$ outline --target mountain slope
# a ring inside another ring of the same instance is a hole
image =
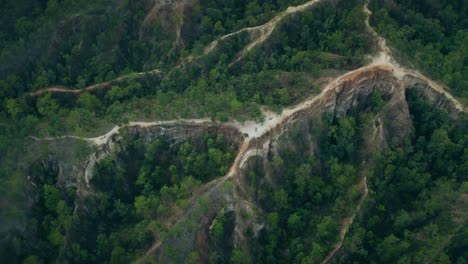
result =
[[[41,126],[61,125],[62,118],[73,113],[87,122],[107,110],[120,123],[104,135],[89,138],[63,134],[69,130],[53,131],[61,136],[29,136],[23,149],[15,148],[1,163],[12,162],[12,157],[18,157],[14,177],[2,177],[2,188],[22,185],[17,193],[8,192],[2,200],[3,229],[2,258],[11,262],[32,261],[87,262],[199,262],[232,263],[282,262],[326,263],[415,261],[423,259],[428,262],[453,262],[466,260],[464,237],[466,221],[466,108],[439,85],[416,70],[403,67],[383,38],[370,26],[369,19],[372,13],[363,1],[311,1],[297,7],[292,6],[274,16],[265,24],[222,36],[207,46],[201,55],[184,57],[165,71],[149,71],[122,77],[114,81],[93,86],[86,90],[50,89],[6,101],[8,113],[23,131],[17,137],[34,134],[31,128],[22,124],[35,111],[40,112]],[[156,98],[176,107],[182,107],[177,96],[188,96],[185,104],[190,107],[199,102],[199,95],[218,95],[213,98],[201,98],[213,119],[202,118],[128,122],[120,116],[119,104],[130,102],[132,113],[140,111],[137,104],[151,94],[154,82],[161,86]],[[234,111],[256,113],[258,120],[236,121],[212,106],[226,104]],[[183,45],[185,23],[177,28],[175,47]],[[173,6],[169,1],[166,5],[176,11],[193,8],[192,3],[180,2]],[[152,21],[162,7],[154,5],[144,21]],[[301,100],[311,84],[320,87],[305,100]],[[289,83],[283,80],[300,75],[306,82]],[[370,45],[375,46],[376,52],[368,57]],[[255,103],[268,106],[277,112],[266,110]],[[232,89],[239,86],[251,85],[245,89]],[[228,122],[212,121],[217,118]]]

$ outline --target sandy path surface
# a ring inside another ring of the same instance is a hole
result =
[[[257,45],[265,41],[272,33],[279,21],[280,21],[286,16],[290,14],[303,11],[321,0],[312,0],[301,5],[290,7],[286,10],[281,12],[272,19],[263,25],[252,27],[247,27],[235,32],[229,33],[220,37],[216,40],[210,43],[204,50],[203,54],[197,57],[200,57],[206,55],[212,52],[217,46],[219,42],[243,32],[261,32],[260,36],[247,45],[241,52],[235,62],[239,61],[247,52]],[[121,81],[133,75],[160,74],[161,70],[155,69],[150,71],[140,72],[122,76],[116,79],[91,85],[82,89],[74,89],[63,86],[56,86],[44,88],[29,94],[33,97],[40,96],[47,92],[60,93],[67,93],[78,94],[84,91],[90,91],[106,87],[115,82]],[[184,2],[180,1],[177,5],[177,9],[181,16],[182,16],[176,27],[176,45],[180,45],[182,43],[181,34],[183,19],[183,14]],[[152,11],[151,10],[144,23],[154,15],[158,6],[156,4]],[[190,62],[194,59],[191,55],[185,59]]]
[[[279,114],[264,111],[264,122],[259,122],[249,121],[242,123],[235,121],[223,124],[235,127],[247,137],[240,147],[237,155],[231,167],[226,175],[219,179],[217,183],[204,191],[201,195],[206,195],[213,191],[227,180],[236,177],[240,169],[250,156],[254,155],[257,150],[250,146],[251,139],[259,138],[278,126],[284,124],[292,116],[299,111],[309,108],[324,97],[332,90],[339,89],[340,83],[351,79],[355,76],[360,73],[382,69],[392,73],[398,80],[402,81],[405,77],[410,76],[418,78],[428,84],[428,87],[445,96],[452,101],[458,110],[465,111],[465,108],[455,98],[445,91],[443,87],[423,75],[419,72],[414,70],[404,68],[395,61],[392,56],[390,50],[387,46],[385,41],[369,24],[369,17],[372,13],[365,4],[364,10],[367,15],[366,26],[378,42],[379,52],[372,58],[372,62],[368,65],[349,72],[339,77],[332,81],[317,95],[313,96],[299,104],[285,109]],[[218,122],[214,122],[207,118],[199,119],[181,119],[164,121],[146,122],[134,122],[121,126],[116,126],[110,131],[102,136],[91,138],[82,138],[85,140],[94,144],[98,147],[102,147],[106,145],[112,144],[112,138],[118,135],[121,128],[135,127],[139,127],[143,128],[167,125],[181,125],[185,124],[202,125],[222,124]],[[257,27],[247,28],[241,30],[224,36],[209,45],[205,50],[205,54],[211,52],[216,46],[218,42],[233,35],[246,31],[262,31],[262,35],[245,47],[240,56],[267,39],[279,21],[289,14],[305,10],[321,0],[313,0],[299,6],[294,7],[290,7],[265,24]],[[330,261],[340,249],[345,238],[347,232],[368,193],[367,182],[367,177],[364,175],[360,183],[363,195],[358,203],[354,212],[350,217],[344,219],[340,235],[340,241],[328,255],[322,263],[326,263]],[[160,248],[162,241],[155,241],[152,247],[137,261],[142,261]],[[188,210],[179,217],[177,223],[181,222],[187,214]],[[65,136],[60,138],[80,138],[73,136]],[[44,138],[41,140],[53,140],[57,138]]]

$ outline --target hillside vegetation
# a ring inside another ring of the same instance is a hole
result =
[[[344,249],[337,263],[346,263],[350,261],[384,263],[430,262],[437,263],[465,263],[468,258],[468,244],[466,240],[467,231],[466,226],[468,215],[466,169],[468,165],[467,152],[468,141],[466,117],[452,125],[444,112],[431,107],[414,93],[408,93],[410,111],[415,129],[402,145],[394,145],[379,158],[369,178],[369,187],[373,192],[363,209],[364,214],[352,228],[344,243]]]
[[[0,6],[0,193],[0,263],[420,263],[466,263],[468,259],[467,227],[468,223],[468,127],[466,110],[468,65],[467,7],[464,1],[402,0],[225,0],[104,0],[100,1],[80,0],[1,1]]]
[[[441,81],[449,87],[454,94],[462,98],[466,104],[468,96],[468,67],[467,63],[468,55],[468,34],[467,27],[468,19],[467,15],[468,7],[465,1],[461,0],[422,1],[418,0],[393,1],[375,0],[371,5],[374,15],[371,21],[378,32],[385,36],[401,55],[403,60],[413,64],[437,80]]]

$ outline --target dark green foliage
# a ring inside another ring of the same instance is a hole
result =
[[[248,176],[255,179],[253,185],[258,193],[258,198],[261,208],[265,209],[266,219],[266,229],[262,231],[253,248],[256,263],[281,263],[286,262],[299,263],[304,261],[312,263],[319,263],[338,240],[339,226],[340,221],[350,213],[357,197],[355,191],[351,186],[355,185],[359,179],[356,165],[359,161],[355,145],[359,140],[360,129],[365,125],[356,122],[354,117],[346,117],[341,119],[331,120],[319,135],[311,135],[321,137],[319,153],[313,156],[303,155],[308,152],[300,142],[306,135],[300,134],[291,136],[296,139],[294,145],[295,151],[285,150],[281,151],[279,156],[273,157],[269,164],[273,170],[273,181],[272,185],[262,180],[263,172],[259,169]],[[256,166],[262,166],[261,162]]]
[[[219,35],[234,31],[242,27],[255,25],[267,21],[280,10],[304,1],[244,1],[245,5],[235,1],[202,1],[192,6],[186,6],[182,31],[183,47],[174,44],[175,22],[167,26],[163,16],[147,17],[153,13],[145,9],[144,4],[125,1],[114,4],[109,0],[91,3],[87,0],[74,1],[56,1],[42,5],[33,16],[24,18],[23,28],[28,28],[26,20],[31,20],[40,25],[23,37],[13,36],[0,53],[0,94],[8,98],[4,113],[10,118],[22,119],[27,113],[37,116],[47,124],[40,126],[40,133],[53,135],[66,134],[88,134],[109,123],[122,124],[133,118],[170,119],[181,117],[193,117],[208,116],[224,122],[233,117],[242,120],[259,118],[259,105],[266,105],[276,110],[293,103],[315,89],[313,82],[323,71],[350,69],[363,65],[363,55],[370,52],[370,42],[363,26],[364,18],[360,1],[340,1],[336,3],[322,3],[310,10],[286,17],[268,39],[246,55],[244,59],[234,64],[241,51],[253,38],[246,32],[232,36],[219,42],[217,47],[212,53],[200,57],[196,56],[208,43]],[[111,83],[100,89],[80,95],[62,94],[46,95],[32,100],[23,93],[50,86],[61,85],[82,88],[88,85],[114,79],[123,75],[128,77]],[[171,6],[162,4],[160,14],[173,14],[176,20],[179,15]],[[131,72],[148,71],[156,68],[162,69],[160,74],[126,75]],[[24,49],[34,49],[31,56],[21,57],[13,54],[24,53]],[[191,52],[195,60],[188,62],[183,60]],[[34,43],[34,48],[25,47],[26,38],[28,43]]]
[[[294,6],[307,1],[305,0],[270,0],[266,1],[252,0],[243,0],[237,1],[229,0],[225,1],[205,0],[201,0],[199,4],[195,6],[194,11],[184,24],[182,31],[188,42],[189,48],[200,49],[211,41],[214,37],[238,30],[245,27],[249,27],[262,24],[266,22],[274,16],[278,11],[286,9],[289,6]]]
[[[55,259],[61,259],[66,250],[66,242],[65,238],[67,230],[70,226],[72,219],[72,212],[75,199],[74,188],[66,189],[58,189],[54,184],[50,185],[45,182],[38,180],[40,188],[37,192],[37,200],[33,210],[30,215],[28,220],[29,230],[34,231],[30,236],[24,238],[20,237],[21,241],[19,250],[17,249],[9,253],[15,255],[12,259],[17,258],[19,259],[33,256],[44,262],[49,262]],[[43,168],[47,174],[56,176],[57,172],[51,171],[51,168]],[[48,179],[47,182],[55,182],[55,179]]]
[[[363,55],[370,52],[370,39],[363,26],[358,26],[364,23],[364,16],[359,1],[339,1],[336,5],[327,2],[318,4],[311,10],[287,17],[278,26],[269,38],[267,42],[255,48],[240,61],[232,66],[232,72],[236,75],[227,80],[226,84],[233,84],[241,98],[255,98],[257,103],[272,106],[283,106],[291,104],[299,98],[298,94],[307,92],[304,88],[308,83],[289,84],[285,87],[279,87],[269,81],[282,72],[307,73],[308,76],[319,77],[323,72],[335,69],[339,70],[356,68],[364,63]],[[296,86],[303,87],[297,90]]]
[[[28,260],[33,258],[45,263],[57,261],[79,263],[127,263],[132,261],[148,247],[156,236],[161,238],[166,231],[164,223],[176,210],[183,210],[192,194],[201,184],[225,174],[234,157],[235,146],[224,139],[222,135],[214,132],[198,137],[194,137],[182,142],[177,142],[167,137],[159,137],[147,145],[137,136],[127,136],[117,152],[97,163],[91,183],[96,194],[75,200],[74,188],[60,189],[56,187],[58,168],[56,163],[43,163],[32,166],[30,171],[32,178],[38,189],[38,197],[34,201],[33,212],[29,217],[28,223],[30,232],[28,239],[17,235],[18,247],[4,256],[11,260]]]
[[[226,212],[220,211],[216,217],[212,228],[210,232],[210,244],[213,245],[213,249],[210,255],[210,263],[229,263],[229,257],[232,256],[231,259],[233,261],[240,256],[233,256],[237,254],[233,250],[233,244],[234,220],[235,220],[233,212]]]
[[[376,28],[382,34],[415,65],[437,79],[442,81],[452,89],[455,94],[466,99],[468,95],[468,78],[468,66],[467,62],[468,50],[468,33],[466,29],[468,8],[465,0],[443,0],[439,1],[425,0],[409,0],[389,1],[377,0],[370,3],[373,11],[372,23]]]
[[[21,1],[3,1],[0,6],[2,17],[0,29],[0,60],[2,64],[0,71],[0,79],[21,81],[0,83],[0,87],[10,96],[19,96],[26,90],[35,90],[53,85],[64,85],[82,88],[89,84],[113,79],[126,73],[167,67],[172,65],[182,57],[186,56],[193,48],[196,53],[217,36],[234,31],[242,27],[257,25],[271,19],[278,11],[303,2],[299,0],[291,1],[274,0],[270,1],[212,1],[206,0],[198,2],[194,5],[188,4],[181,12],[173,3],[169,4],[140,1],[122,1],[108,0],[95,2],[87,0],[69,1],[52,0],[31,4]],[[182,45],[175,45],[176,38],[175,33],[179,19],[183,19],[181,29]],[[154,11],[151,5],[156,6]]]
[[[284,22],[277,28],[266,45],[263,45],[250,53],[245,62],[241,64],[242,71],[253,73],[260,70],[279,69],[289,71],[303,71],[310,72],[317,77],[321,71],[332,68],[339,69],[347,69],[362,65],[362,55],[369,53],[370,42],[369,35],[365,32],[364,21],[365,16],[358,1],[340,1],[335,5],[328,3],[320,3],[313,9],[294,16],[287,17]]]
[[[80,232],[84,229],[93,234],[92,239],[82,240],[77,241],[81,247],[91,252],[95,246],[99,249],[94,255],[99,262],[123,258],[130,261],[143,251],[151,242],[156,234],[160,238],[165,230],[161,222],[171,216],[174,206],[184,208],[186,200],[199,185],[217,176],[223,175],[232,161],[234,148],[223,139],[222,135],[206,135],[198,141],[191,140],[176,144],[168,138],[158,138],[146,146],[140,139],[132,137],[127,138],[122,151],[117,152],[115,156],[107,158],[100,162],[96,168],[96,173],[92,181],[98,193],[95,201],[96,205],[92,212],[82,212],[85,223],[77,222]]]
[[[434,131],[439,128],[447,128],[449,122],[448,115],[446,112],[435,109],[424,101],[425,100],[413,92],[406,94],[411,103],[411,113],[414,127],[418,134],[418,136],[422,136],[426,140],[428,140]]]
[[[419,97],[412,89],[407,94],[410,110],[415,127],[414,133],[402,146],[394,146],[377,161],[373,175],[369,179],[369,188],[373,190],[370,200],[364,210],[365,216],[354,225],[350,234],[344,243],[345,254],[341,257],[344,262],[353,262],[372,261],[380,263],[411,262],[461,263],[466,259],[467,243],[459,238],[463,235],[466,222],[466,205],[463,199],[466,194],[466,186],[467,151],[468,141],[466,127],[458,125],[449,125],[446,113],[430,106]]]
[[[58,165],[51,162],[24,164],[25,137],[32,135],[86,135],[130,120],[209,116],[222,121],[260,117],[259,105],[265,105],[276,110],[293,103],[316,90],[313,84],[316,78],[329,71],[351,70],[364,64],[364,55],[371,53],[371,42],[364,26],[363,1],[326,1],[309,10],[285,18],[267,40],[233,64],[251,38],[245,33],[220,41],[211,55],[199,57],[206,45],[221,35],[249,26],[264,23],[289,6],[305,2],[301,0],[239,1],[199,1],[185,10],[180,43],[176,42],[176,28],[180,15],[166,5],[147,26],[144,22],[151,9],[144,1],[115,1],[65,0],[33,1],[18,0],[0,2],[0,168],[1,216],[9,230],[1,233],[0,260],[6,263],[68,262],[73,263],[129,263],[157,236],[165,236],[167,231],[162,221],[170,217],[175,208],[184,209],[188,199],[199,185],[225,173],[233,158],[234,148],[214,134],[197,140],[176,143],[168,138],[159,138],[146,146],[138,137],[125,141],[122,149],[98,164],[91,184],[97,195],[78,201],[73,188],[57,187]],[[449,122],[447,114],[428,105],[417,95],[408,93],[415,132],[402,146],[393,146],[379,161],[369,180],[373,195],[363,210],[364,216],[353,225],[344,246],[343,262],[461,262],[468,260],[467,231],[456,212],[464,207],[459,198],[461,193],[466,194],[467,128],[465,116],[455,125]],[[359,196],[357,188],[361,121],[358,117],[330,120],[320,132],[318,151],[313,158],[307,156],[302,142],[297,143],[297,150],[286,150],[269,161],[273,175],[272,183],[264,183],[265,169],[259,165],[248,177],[250,188],[255,187],[255,197],[264,210],[266,227],[252,246],[253,259],[234,246],[220,241],[231,241],[232,221],[231,216],[221,216],[212,236],[215,246],[213,260],[237,263],[316,262],[324,257],[337,240],[339,220],[346,216]],[[386,1],[374,0],[370,2],[374,13],[371,23],[420,68],[447,84],[458,95],[466,99],[467,69],[466,4],[462,1]],[[162,74],[134,74],[100,89],[78,95],[46,94],[32,99],[27,93],[49,86],[64,85],[78,89],[135,72],[146,71],[161,68]],[[382,108],[386,99],[374,92],[364,109],[377,114]],[[17,219],[27,219],[23,222],[10,224]],[[193,54],[193,62],[183,59]],[[196,261],[199,256],[193,253],[192,260]],[[303,135],[294,138],[301,142]]]
[[[379,112],[385,105],[385,101],[382,97],[382,96],[383,95],[376,91],[372,92],[370,97],[369,104],[371,111],[375,112]]]

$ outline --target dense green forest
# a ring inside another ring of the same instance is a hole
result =
[[[242,120],[260,117],[258,105],[266,105],[275,109],[289,105],[313,91],[315,86],[314,80],[324,73],[334,70],[349,70],[363,65],[363,55],[369,52],[370,40],[363,26],[363,16],[359,1],[340,1],[336,6],[326,2],[313,9],[286,19],[272,35],[269,41],[248,54],[242,61],[230,67],[231,62],[235,60],[239,51],[248,43],[249,35],[240,34],[223,41],[213,53],[179,67],[165,71],[158,75],[150,74],[144,75],[130,74],[128,78],[112,85],[109,89],[78,95],[46,94],[38,98],[30,98],[24,92],[52,85],[73,85],[57,77],[54,81],[38,81],[23,75],[19,71],[5,75],[0,84],[6,101],[3,110],[6,118],[23,118],[28,115],[40,134],[48,134],[55,135],[69,133],[84,135],[95,132],[97,127],[109,127],[111,123],[120,124],[132,119],[144,119],[210,116],[215,119],[224,121],[233,117]],[[115,70],[112,78],[81,74],[85,85],[114,78],[125,73],[152,69],[156,67],[141,68],[128,66],[126,71]],[[80,62],[69,61],[62,64],[89,71],[93,68],[85,58],[89,55],[79,54],[76,59]],[[38,67],[46,68],[55,76],[60,76],[53,68],[43,65]],[[93,59],[106,66],[112,65],[105,59]],[[89,51],[90,56],[95,53],[103,57],[105,52]],[[46,58],[46,61],[57,67],[58,63]],[[116,50],[132,50],[132,47],[122,47]],[[35,71],[23,69],[27,75]],[[80,47],[80,52],[87,53],[84,47]],[[117,58],[121,55],[107,55],[112,58]],[[32,64],[38,64],[43,60],[35,60]],[[5,65],[12,65],[5,58]],[[63,74],[68,74],[75,71],[68,70]],[[110,45],[102,48],[112,50]],[[107,30],[105,34],[110,34],[111,30]]]
[[[466,263],[468,259],[467,222],[467,210],[466,197],[468,193],[467,171],[468,165],[468,131],[466,115],[457,123],[451,125],[446,113],[429,105],[411,90],[407,94],[414,127],[414,131],[402,145],[394,145],[378,159],[369,180],[369,188],[373,191],[362,209],[363,213],[353,225],[344,243],[344,250],[340,257],[339,263],[361,262],[380,263]]]
[[[319,140],[319,149],[315,155],[305,155],[307,148],[304,140],[307,136],[300,132],[290,132],[295,141],[292,147],[287,147],[276,156],[270,158],[268,168],[264,167],[262,160],[254,161],[254,167],[248,174],[249,186],[255,194],[254,198],[265,212],[265,220],[266,228],[261,231],[258,238],[254,238],[251,246],[252,256],[241,256],[235,251],[231,253],[231,257],[224,257],[235,263],[320,263],[338,242],[341,220],[351,215],[362,195],[360,189],[359,182],[363,176],[361,162],[363,158],[362,139],[363,132],[370,124],[372,119],[382,107],[383,100],[380,94],[376,92],[371,96],[377,99],[367,106],[367,113],[357,114],[339,118],[326,114],[322,125],[317,125],[307,133]],[[273,182],[265,180],[265,169],[271,170]],[[224,237],[229,237],[229,222],[225,220]],[[223,255],[221,251],[213,254],[218,257]],[[309,122],[320,123],[312,118]],[[242,260],[238,262],[232,260],[238,258]],[[215,263],[226,263],[219,260]]]
[[[19,236],[15,238],[17,244],[8,251],[2,250],[2,258],[16,262],[37,263],[63,262],[80,263],[127,263],[142,255],[145,249],[150,246],[155,237],[162,239],[168,234],[167,221],[175,212],[185,209],[193,193],[200,185],[225,174],[234,157],[236,146],[221,135],[213,132],[178,143],[167,137],[160,137],[146,145],[140,136],[127,135],[115,153],[99,162],[94,171],[94,175],[91,181],[95,194],[91,196],[78,196],[73,187],[65,188],[56,185],[58,170],[57,164],[49,163],[45,166],[39,163],[31,169],[32,177],[36,179],[37,197],[28,221],[28,237]]]
[[[333,263],[417,263],[421,262],[448,263],[466,263],[468,249],[466,224],[468,212],[466,206],[467,184],[466,180],[468,144],[466,115],[455,123],[450,123],[446,112],[434,108],[417,95],[413,89],[407,93],[414,130],[403,142],[395,141],[391,147],[379,156],[372,156],[363,147],[362,135],[373,116],[381,110],[384,102],[378,93],[374,94],[368,108],[370,112],[339,118],[329,118],[322,130],[309,132],[320,138],[320,151],[314,156],[303,155],[305,149],[286,150],[270,160],[274,183],[266,181],[263,160],[254,161],[255,165],[249,173],[249,183],[261,208],[265,210],[265,228],[249,247],[253,256],[248,256],[230,247],[228,243],[232,235],[232,223],[229,214],[218,216],[217,229],[212,235],[217,246],[211,254],[212,263],[320,263],[331,250],[338,240],[340,221],[351,214],[362,194],[357,183],[369,168],[368,178],[370,191],[343,244],[343,248]],[[294,146],[301,146],[304,134],[292,135],[297,142]],[[372,159],[372,168],[362,167],[362,160]]]
[[[80,88],[90,84],[113,79],[127,73],[168,67],[187,54],[199,52],[211,41],[220,35],[234,31],[242,27],[258,25],[265,22],[278,12],[291,5],[299,4],[304,1],[271,0],[267,1],[214,1],[204,0],[190,4],[180,10],[174,7],[174,3],[161,3],[149,1],[120,1],[117,5],[114,0],[96,1],[82,0],[78,1],[64,0],[52,0],[50,1],[36,1],[32,4],[27,1],[3,1],[0,7],[2,19],[0,29],[0,60],[3,64],[0,68],[1,92],[2,97],[16,97],[25,92],[55,85],[62,85]],[[176,28],[175,24],[181,27],[183,45],[174,45]],[[188,17],[182,22],[178,22],[183,17]]]
[[[77,184],[59,180],[59,175],[67,175],[94,150],[79,140],[36,141],[35,137],[72,135],[86,137],[102,135],[115,126],[137,121],[208,117],[219,122],[253,120],[261,122],[263,109],[279,112],[315,93],[331,78],[366,65],[376,45],[365,25],[364,0],[324,0],[307,10],[283,17],[266,41],[244,54],[244,48],[261,33],[245,31],[220,40],[210,54],[204,54],[206,47],[221,36],[244,28],[262,25],[291,6],[302,4],[307,0],[200,0],[196,1],[74,0],[0,1],[0,185],[0,263],[128,263],[143,255],[154,240],[177,236],[169,227],[174,215],[186,209],[201,186],[225,174],[232,163],[238,146],[220,133],[208,132],[202,136],[182,140],[162,136],[148,142],[143,137],[122,132],[123,138],[111,155],[97,163],[86,194],[77,192]],[[458,120],[450,120],[447,113],[430,105],[411,89],[406,94],[414,130],[403,142],[395,142],[383,153],[373,159],[368,178],[369,193],[336,258],[335,263],[466,263],[468,259],[467,223],[468,119],[464,113]],[[263,227],[256,238],[248,229],[250,256],[233,243],[236,221],[234,212],[218,211],[207,239],[212,245],[208,250],[211,263],[318,263],[329,253],[338,241],[341,220],[351,214],[362,195],[359,184],[362,177],[364,155],[374,154],[362,153],[363,133],[386,103],[381,94],[374,92],[365,107],[340,118],[331,114],[324,117],[320,128],[307,134],[318,142],[316,156],[305,155],[303,134],[292,135],[299,149],[285,149],[267,161],[272,179],[268,183],[264,178],[267,173],[260,159],[249,174],[248,184],[262,212]],[[420,70],[429,77],[441,82],[464,103],[468,102],[468,60],[467,3],[463,0],[370,0],[371,24],[387,41],[397,60],[406,66]],[[46,93],[36,96],[30,94],[46,87],[72,88],[78,93]],[[55,157],[62,157],[70,171],[60,170]],[[100,89],[85,91],[85,87],[104,82]],[[172,258],[180,260],[172,248]]]
[[[194,22],[185,21],[182,31],[184,46],[172,47],[175,40],[174,28],[166,28],[157,34],[144,31],[140,40],[140,28],[151,7],[143,5],[144,1],[119,1],[118,6],[111,1],[50,1],[1,1],[0,6],[0,150],[0,189],[3,194],[1,216],[5,219],[27,219],[29,182],[25,175],[30,166],[25,156],[25,138],[32,136],[63,135],[94,136],[107,132],[113,125],[138,120],[176,119],[182,117],[209,117],[223,121],[235,118],[239,120],[261,119],[260,105],[265,104],[277,110],[317,91],[315,80],[322,70],[346,70],[363,64],[357,59],[349,60],[340,56],[358,56],[365,48],[355,54],[352,50],[355,46],[364,47],[369,44],[358,39],[350,40],[347,51],[342,48],[335,48],[345,36],[340,28],[353,17],[358,20],[363,14],[350,11],[360,5],[362,1],[338,1],[339,8],[327,2],[317,7],[322,11],[307,11],[281,22],[282,26],[270,36],[274,46],[267,42],[251,51],[268,54],[259,59],[248,53],[241,63],[227,67],[250,40],[247,34],[240,34],[221,42],[212,53],[180,66],[174,67],[190,54],[196,56],[203,46],[218,36],[246,25],[251,26],[261,24],[291,4],[298,4],[304,1],[251,1],[245,5],[237,5],[238,1],[199,1],[201,12],[199,17],[193,17]],[[45,94],[38,98],[28,93],[48,86],[63,85],[78,89],[90,84],[112,79],[125,74],[130,74],[128,78],[114,83],[107,89],[77,95],[63,94]],[[220,20],[225,31],[215,31],[208,23],[203,30],[202,20],[215,24]],[[162,74],[137,75],[131,73],[155,69],[161,69]],[[346,33],[346,39],[351,36],[363,36],[363,28],[353,28],[356,34]],[[331,33],[341,37],[335,40],[319,41]],[[175,11],[168,6],[162,7],[168,15]],[[282,55],[278,52],[269,54],[276,47],[281,48]],[[288,39],[300,39],[302,34],[305,39],[302,43]],[[67,197],[67,207],[73,202]],[[285,30],[290,26],[294,26],[294,30]],[[321,15],[323,11],[332,17]],[[315,67],[310,69],[311,59]],[[46,214],[57,215],[54,211]]]
[[[377,31],[390,41],[390,45],[395,47],[401,54],[402,59],[407,63],[413,63],[417,67],[434,78],[443,82],[451,89],[454,94],[466,101],[468,97],[468,76],[468,33],[467,29],[468,19],[468,6],[464,0],[406,0],[390,1],[376,0],[371,2],[370,6],[374,14],[371,20]]]
[[[301,151],[286,151],[273,159],[276,182],[274,186],[282,186],[278,189],[272,186],[266,186],[258,190],[258,198],[267,215],[266,220],[268,227],[259,238],[253,263],[318,263],[329,252],[338,240],[339,228],[339,221],[352,212],[352,207],[347,205],[356,203],[360,196],[358,185],[360,177],[358,170],[357,153],[356,143],[359,142],[359,127],[354,116],[332,121],[324,135],[320,148],[326,151],[318,156],[311,156],[303,155]],[[263,175],[254,175],[254,179]]]

